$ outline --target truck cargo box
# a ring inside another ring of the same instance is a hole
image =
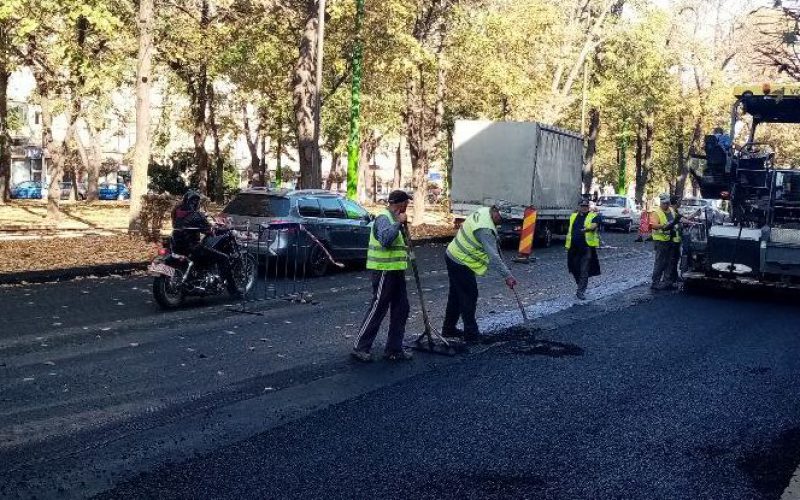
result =
[[[451,195],[455,214],[465,215],[480,206],[499,204],[514,217],[521,218],[524,207],[533,205],[538,211],[540,220],[554,219],[565,220],[574,210],[581,196],[581,184],[583,149],[583,140],[580,134],[533,122],[501,122],[461,120],[455,123]]]

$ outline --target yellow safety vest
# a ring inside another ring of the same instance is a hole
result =
[[[455,237],[447,248],[449,255],[457,262],[468,267],[476,274],[480,276],[485,275],[488,269],[489,255],[485,252],[481,243],[473,233],[479,229],[489,229],[497,239],[497,230],[488,206],[477,210],[466,219]]]
[[[374,225],[370,232],[370,238],[368,247],[366,268],[372,270],[390,271],[401,270],[406,270],[408,266],[408,253],[402,231],[400,231],[394,241],[387,247],[383,247],[375,235]],[[388,209],[384,209],[379,215],[387,216],[392,223],[396,222],[393,214]]]
[[[652,240],[657,241],[666,242],[670,241],[670,231],[661,229],[653,229],[652,234]],[[665,212],[657,207],[654,211],[660,225],[666,225],[669,221]],[[680,233],[676,227],[672,239],[673,242],[677,243],[681,242],[681,238]],[[670,211],[673,215],[673,221],[676,216],[674,209],[670,208]]]
[[[597,231],[588,231],[584,233],[587,245],[590,247],[600,247],[600,239]],[[571,247],[571,243],[574,223],[578,215],[577,211],[571,215],[565,247],[568,249]],[[589,229],[590,225],[594,223],[594,219],[598,216],[593,212],[589,212],[585,218],[584,227],[585,229]]]

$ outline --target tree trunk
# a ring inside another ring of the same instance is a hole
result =
[[[406,111],[405,115],[407,139],[412,171],[412,186],[414,190],[414,197],[413,224],[420,224],[424,214],[424,192],[421,190],[425,188],[425,171],[427,167],[427,152],[423,144],[424,112],[424,87],[420,81],[419,90],[415,76],[411,73],[406,80]],[[420,71],[420,79],[424,78]]]
[[[586,148],[583,165],[582,177],[584,189],[584,193],[588,193],[591,191],[594,174],[594,163],[597,150],[597,144],[601,123],[601,118],[600,111],[597,107],[592,106],[589,111],[589,124],[588,133],[586,137]]]
[[[260,161],[258,153],[258,149],[260,142],[260,126],[257,127],[255,137],[253,137],[250,124],[247,107],[245,104],[243,107],[243,128],[247,146],[250,153],[250,168],[249,168],[251,180],[253,176],[259,174]],[[265,180],[260,178],[259,180],[262,182]]]
[[[339,152],[334,150],[332,153],[332,159],[330,168],[328,176],[326,182],[325,189],[330,191],[332,189],[334,180],[338,176],[338,172],[341,155]]]
[[[402,157],[403,139],[401,136],[398,141],[398,145],[396,151],[395,166],[394,170],[393,185],[393,189],[398,190],[402,189]]]
[[[208,84],[208,92],[207,90],[209,109],[209,125],[211,130],[214,148],[215,164],[215,175],[216,181],[214,188],[213,198],[218,203],[224,203],[224,162],[221,151],[220,144],[219,129],[216,117],[218,103],[216,99],[216,95],[213,88],[213,84]]]
[[[195,155],[195,159],[197,167],[198,189],[202,194],[208,196],[208,167],[209,161],[208,154],[205,148],[205,144],[208,132],[207,127],[207,116],[206,112],[208,104],[208,86],[207,67],[204,65],[199,69],[198,80],[192,101],[193,129],[193,140]]]
[[[359,149],[359,161],[358,172],[359,176],[358,185],[358,198],[360,203],[366,203],[368,200],[368,194],[369,158],[369,149],[370,135],[368,137],[362,140]]]
[[[282,184],[283,175],[282,168],[283,144],[283,114],[279,114],[278,118],[277,127],[276,154],[276,183],[279,188]]]
[[[95,130],[87,123],[86,130],[89,137],[89,142],[88,147],[84,142],[77,128],[73,134],[79,155],[84,166],[87,176],[87,187],[85,195],[86,202],[92,202],[98,200],[98,185],[100,169],[102,161],[101,147],[99,141],[99,130]],[[73,187],[77,198],[77,187],[78,181],[76,177]]]
[[[642,180],[643,174],[643,126],[641,123],[637,123],[635,137],[634,163],[635,179],[635,201],[641,202],[643,185]]]
[[[679,169],[677,179],[675,183],[674,195],[682,198],[685,191],[685,187],[689,172],[689,165],[688,158],[695,152],[696,146],[699,143],[702,136],[702,115],[696,118],[694,125],[693,130],[688,149],[690,154],[686,155],[682,139],[679,146],[678,169]]]
[[[268,151],[269,149],[267,145],[267,138],[264,134],[261,137],[261,156],[259,164],[259,175],[263,180],[263,185],[267,186],[269,182],[269,178],[267,166]]]
[[[64,172],[64,158],[65,152],[61,146],[57,144],[53,136],[52,127],[52,116],[49,90],[46,85],[39,85],[41,100],[42,136],[43,152],[43,161],[46,165],[47,177],[47,216],[56,223],[60,217],[60,185],[62,181]]]
[[[645,133],[644,142],[643,165],[643,170],[644,174],[642,182],[642,198],[637,200],[640,203],[644,201],[644,194],[646,194],[646,186],[649,181],[650,174],[652,173],[654,134],[654,115],[648,114],[645,120]]]
[[[10,197],[11,165],[11,141],[8,123],[8,100],[7,93],[10,76],[10,72],[4,55],[6,52],[7,37],[3,24],[0,24],[0,204],[4,204],[9,201]]]
[[[150,86],[153,44],[152,34],[154,14],[154,0],[139,0],[138,22],[139,28],[139,38],[137,62],[136,84],[136,138],[132,170],[129,215],[129,232],[134,233],[141,233],[144,229],[141,223],[141,213],[143,202],[143,198],[147,190],[151,138],[150,133]]]
[[[647,186],[652,170],[653,149],[654,135],[654,118],[652,114],[645,114],[641,123],[637,126],[636,143],[636,178],[635,201],[640,204],[643,204],[647,190]]]
[[[317,189],[321,187],[321,165],[318,145],[315,141],[315,107],[317,88],[315,72],[318,19],[314,1],[307,1],[307,16],[303,33],[300,43],[298,60],[294,70],[293,87],[293,97],[300,170],[300,179],[301,187],[305,189]]]

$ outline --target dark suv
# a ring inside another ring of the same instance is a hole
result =
[[[255,226],[259,224],[300,223],[322,242],[337,261],[365,261],[373,217],[357,203],[330,192],[322,190],[271,190],[264,188],[250,188],[236,195],[222,211],[221,216],[229,218],[233,224],[242,225],[249,223]],[[260,243],[251,242],[247,245],[250,250],[266,257],[296,257],[294,244],[289,232],[281,232],[267,241],[268,235],[263,233]],[[329,262],[322,251],[312,244],[306,258],[314,275],[321,276],[327,272]]]

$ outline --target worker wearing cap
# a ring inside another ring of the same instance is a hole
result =
[[[363,323],[355,341],[352,356],[359,361],[368,362],[372,360],[371,349],[386,313],[391,309],[388,336],[385,351],[385,358],[389,360],[410,360],[413,356],[402,348],[406,324],[410,308],[406,289],[405,272],[408,266],[408,253],[402,229],[407,220],[406,211],[411,196],[404,191],[396,190],[389,194],[388,207],[380,212],[374,221],[370,236],[367,255],[367,269],[372,270],[373,297]]]
[[[655,256],[651,287],[654,290],[662,290],[674,287],[677,276],[677,267],[673,273],[670,266],[674,261],[675,244],[680,242],[680,236],[676,228],[679,221],[679,217],[676,211],[670,205],[670,195],[662,194],[659,198],[659,206],[654,211],[651,217],[652,238],[654,242]]]
[[[590,211],[590,201],[584,197],[579,203],[578,210],[571,215],[565,246],[567,250],[569,272],[573,275],[577,286],[576,297],[580,300],[585,300],[585,292],[588,286],[589,277],[601,275],[597,250],[600,245],[600,240],[598,232],[597,213]]]
[[[501,274],[509,288],[513,288],[517,283],[511,272],[500,257],[497,242],[497,226],[502,220],[498,207],[482,207],[469,215],[464,221],[456,236],[447,247],[445,258],[449,281],[449,293],[442,330],[442,335],[446,337],[462,337],[468,341],[477,341],[480,337],[476,316],[478,290],[476,276],[484,276],[490,267]],[[463,332],[456,329],[460,317],[463,323]]]

